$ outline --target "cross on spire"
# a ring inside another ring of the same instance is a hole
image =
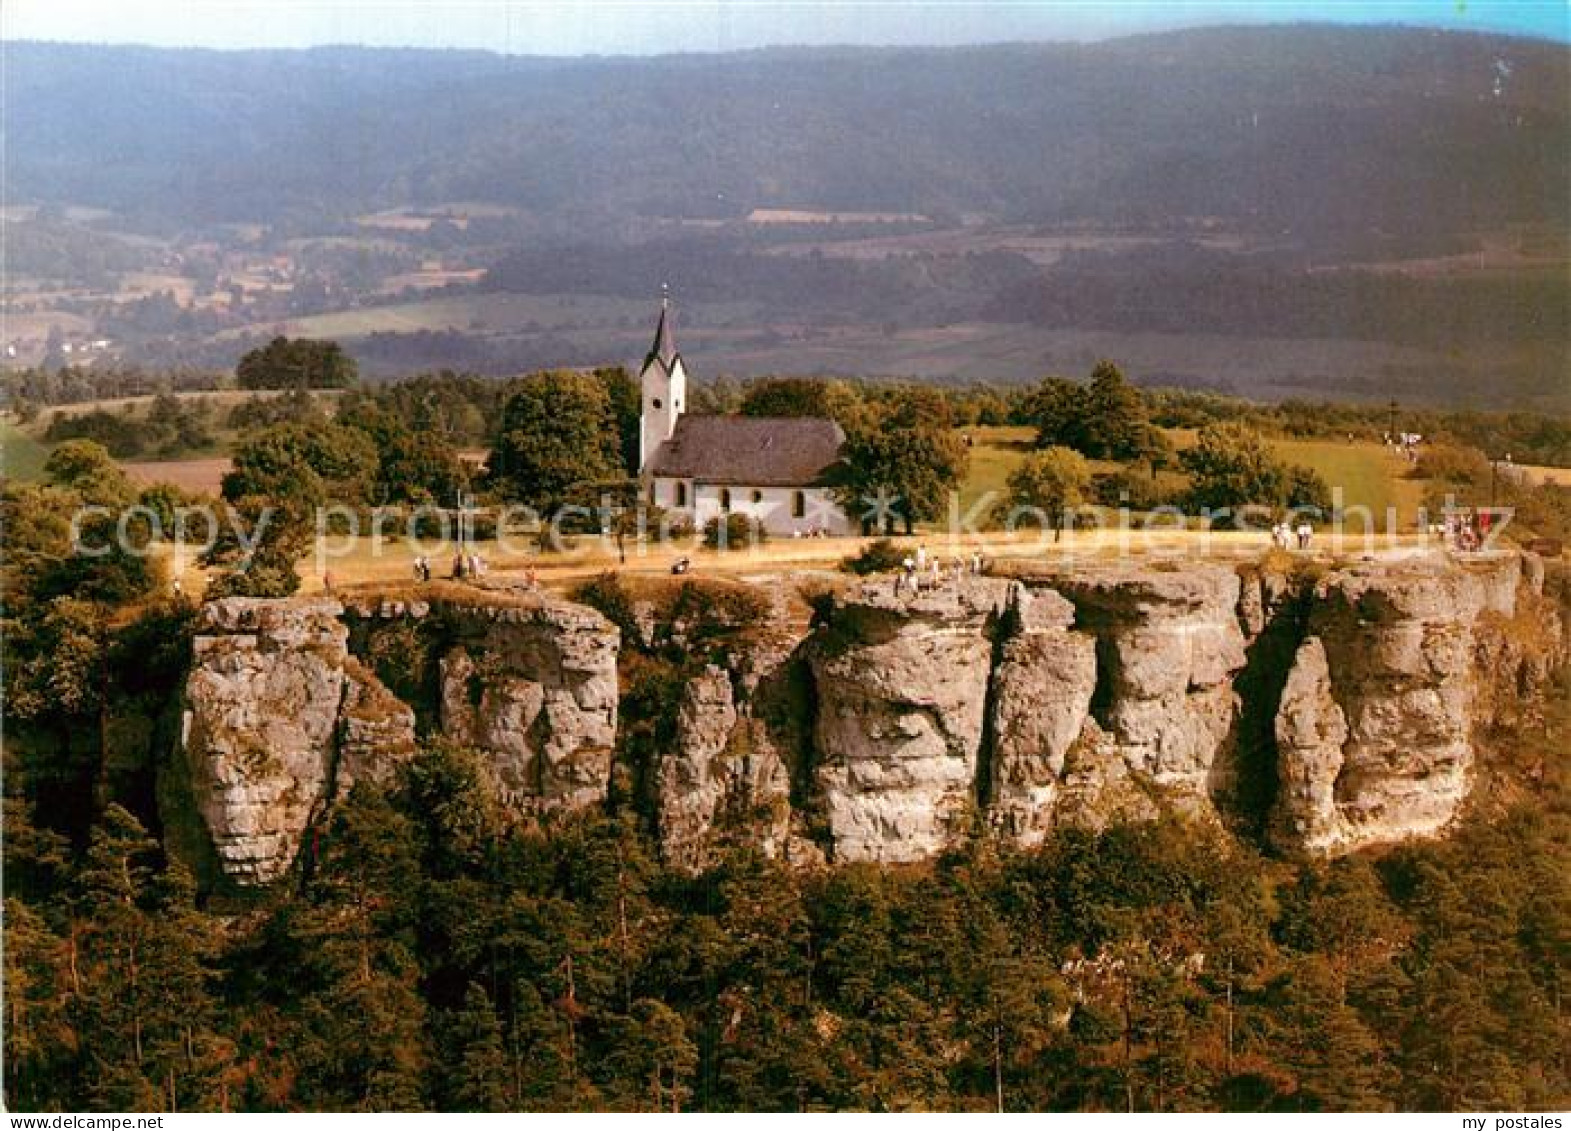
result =
[[[653,345],[646,359],[645,365],[657,358],[668,371],[676,359],[677,353],[674,339],[673,320],[669,306],[669,286],[662,283],[661,310]]]

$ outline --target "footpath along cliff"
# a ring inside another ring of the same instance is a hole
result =
[[[1541,695],[1567,653],[1567,625],[1536,558],[1505,554],[1466,560],[1427,556],[1289,574],[1219,563],[1093,563],[1068,571],[1016,566],[1008,577],[962,577],[913,598],[883,579],[815,588],[809,617],[789,575],[759,586],[697,581],[647,594],[610,582],[578,602],[521,588],[442,586],[390,596],[213,601],[202,610],[183,696],[180,741],[167,760],[163,800],[201,818],[169,821],[220,883],[255,888],[287,875],[332,804],[359,780],[391,784],[422,742],[444,740],[472,751],[500,804],[523,821],[600,805],[636,806],[673,864],[701,869],[718,843],[742,839],[799,862],[923,861],[981,822],[1012,842],[1031,846],[1060,824],[1099,826],[1172,812],[1222,821],[1289,854],[1331,854],[1442,831],[1459,813],[1479,772],[1480,735]]]

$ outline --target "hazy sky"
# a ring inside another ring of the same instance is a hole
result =
[[[1571,41],[1571,4],[1566,0],[1274,0],[1250,3],[1226,0],[993,0],[902,3],[886,0],[834,3],[793,0],[635,0],[542,2],[531,0],[163,0],[0,0],[0,34],[3,38],[214,47],[300,47],[323,44],[480,48],[511,53],[564,55],[726,50],[785,44],[939,44],[1093,38],[1181,26],[1227,22],[1313,20],[1368,23],[1402,23],[1514,32]]]

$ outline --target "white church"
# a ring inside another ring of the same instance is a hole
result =
[[[854,526],[828,492],[828,475],[841,458],[846,436],[838,423],[830,419],[686,414],[687,370],[676,346],[669,301],[664,298],[654,341],[640,372],[641,395],[640,472],[650,504],[687,515],[698,529],[717,515],[740,513],[756,518],[772,537],[853,534]]]

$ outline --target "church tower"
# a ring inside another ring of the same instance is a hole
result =
[[[684,409],[687,394],[685,366],[674,342],[673,320],[667,295],[662,295],[660,315],[652,348],[646,357],[639,378],[641,394],[640,471],[646,469],[662,444],[669,440]]]

